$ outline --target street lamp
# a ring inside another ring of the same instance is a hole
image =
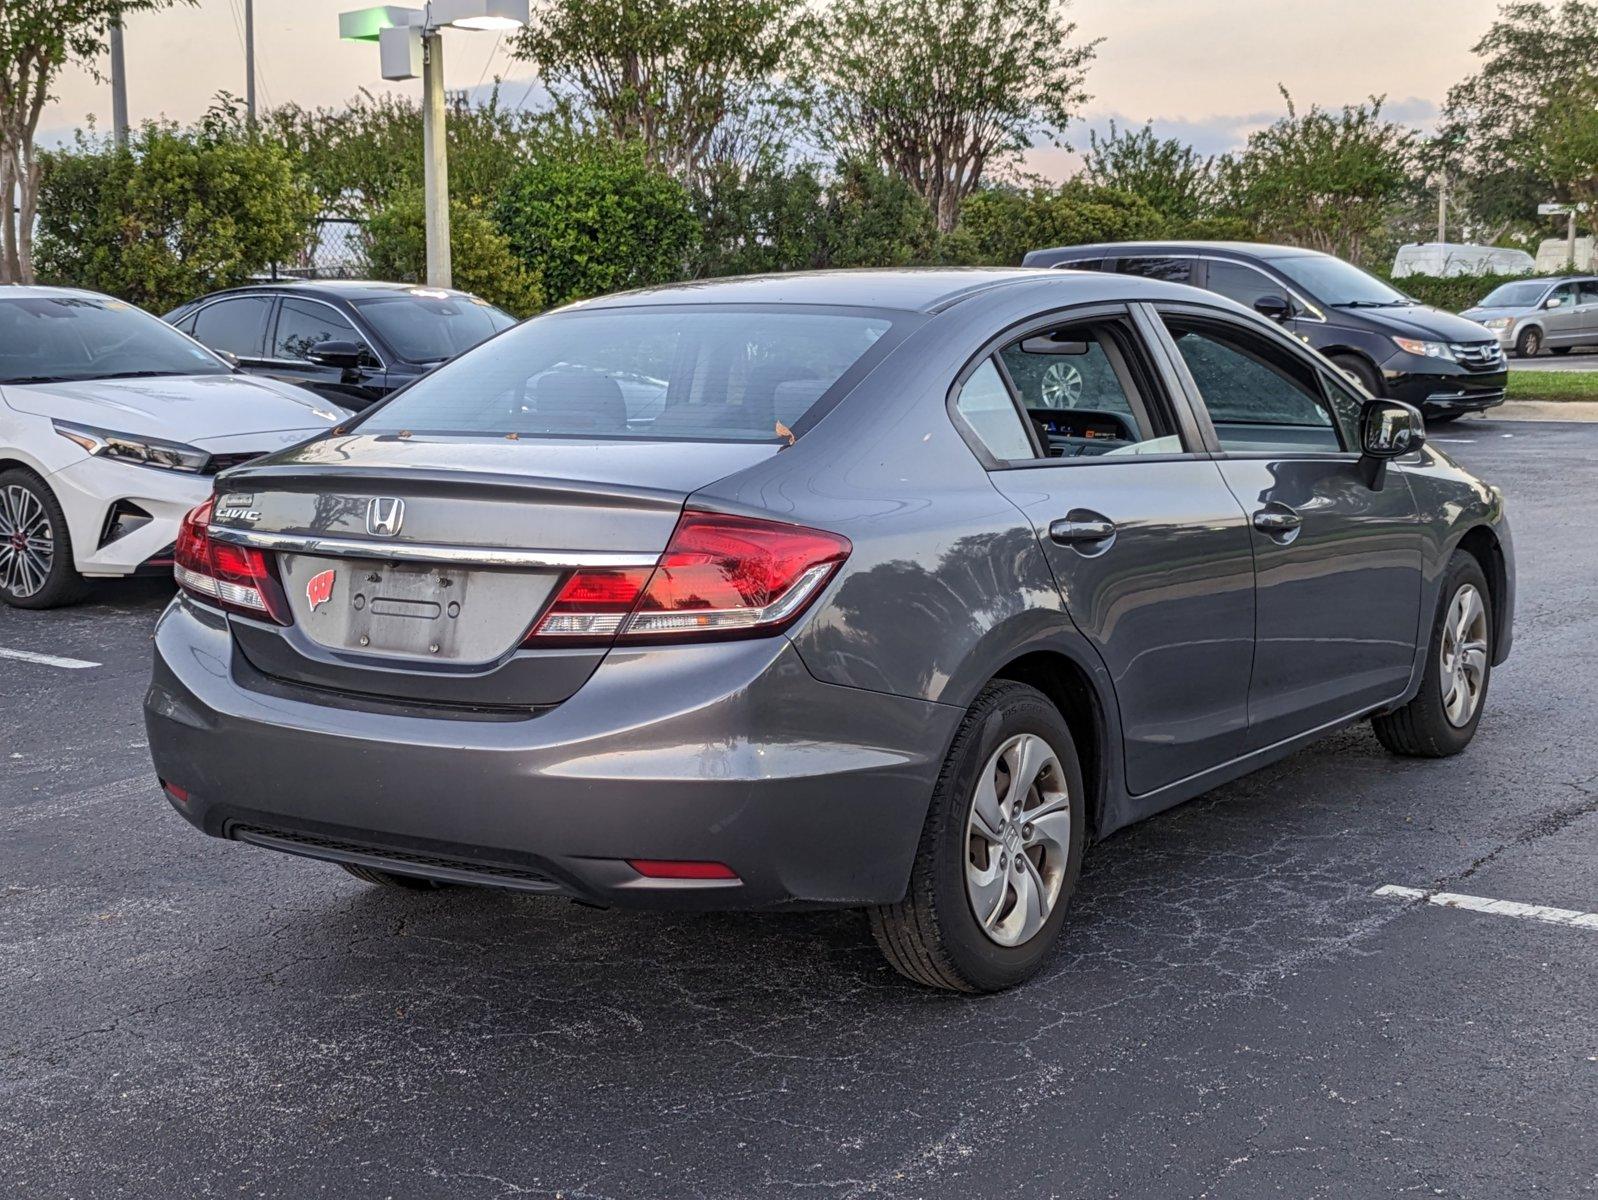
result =
[[[442,29],[453,28],[477,31],[502,31],[525,26],[529,19],[529,0],[434,0],[421,10],[388,5],[340,13],[340,38],[348,40],[379,42],[382,77],[387,80],[423,79],[424,191],[426,251],[426,284],[435,287],[452,287],[442,42]]]

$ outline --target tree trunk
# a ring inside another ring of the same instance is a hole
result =
[[[20,264],[17,249],[17,162],[9,137],[0,138],[0,285],[22,283]]]

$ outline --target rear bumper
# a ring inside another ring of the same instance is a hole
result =
[[[960,712],[948,706],[821,683],[807,672],[786,638],[612,653],[577,694],[556,707],[526,716],[424,715],[285,685],[258,674],[237,651],[225,617],[179,598],[157,624],[154,675],[146,699],[146,721],[157,775],[189,794],[173,806],[204,832],[336,861],[355,861],[418,875],[568,894],[599,903],[670,908],[759,908],[887,903],[902,898],[937,772]],[[625,864],[628,858],[716,861],[738,872],[737,883],[647,880]]]

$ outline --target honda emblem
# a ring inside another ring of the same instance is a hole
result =
[[[370,500],[367,512],[366,523],[367,532],[373,536],[393,537],[399,533],[403,522],[405,506],[403,499],[397,498],[378,497]]]

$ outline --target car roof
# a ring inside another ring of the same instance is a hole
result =
[[[1294,246],[1234,241],[1127,241],[1044,248],[1032,251],[1030,255],[1068,256],[1075,257],[1198,254],[1212,253],[1221,255],[1265,259],[1296,257],[1328,257],[1320,252]]]
[[[0,285],[0,300],[9,299],[34,299],[58,297],[69,297],[90,298],[104,300],[116,300],[115,297],[85,289],[35,285],[10,285]]]
[[[196,298],[191,304],[227,295],[245,295],[264,292],[302,293],[327,298],[350,300],[370,299],[409,293],[428,294],[445,293],[464,296],[471,294],[458,289],[430,288],[423,284],[367,280],[285,280],[262,280],[231,288],[221,289]]]
[[[701,280],[604,296],[570,305],[563,311],[667,305],[722,304],[763,304],[846,307],[934,313],[976,296],[1017,285],[1045,283],[1081,293],[1081,300],[1092,300],[1103,294],[1107,284],[1103,274],[1036,268],[977,268],[880,268],[814,271]],[[1168,294],[1175,285],[1116,276],[1115,288],[1118,294],[1134,291],[1151,296]]]

